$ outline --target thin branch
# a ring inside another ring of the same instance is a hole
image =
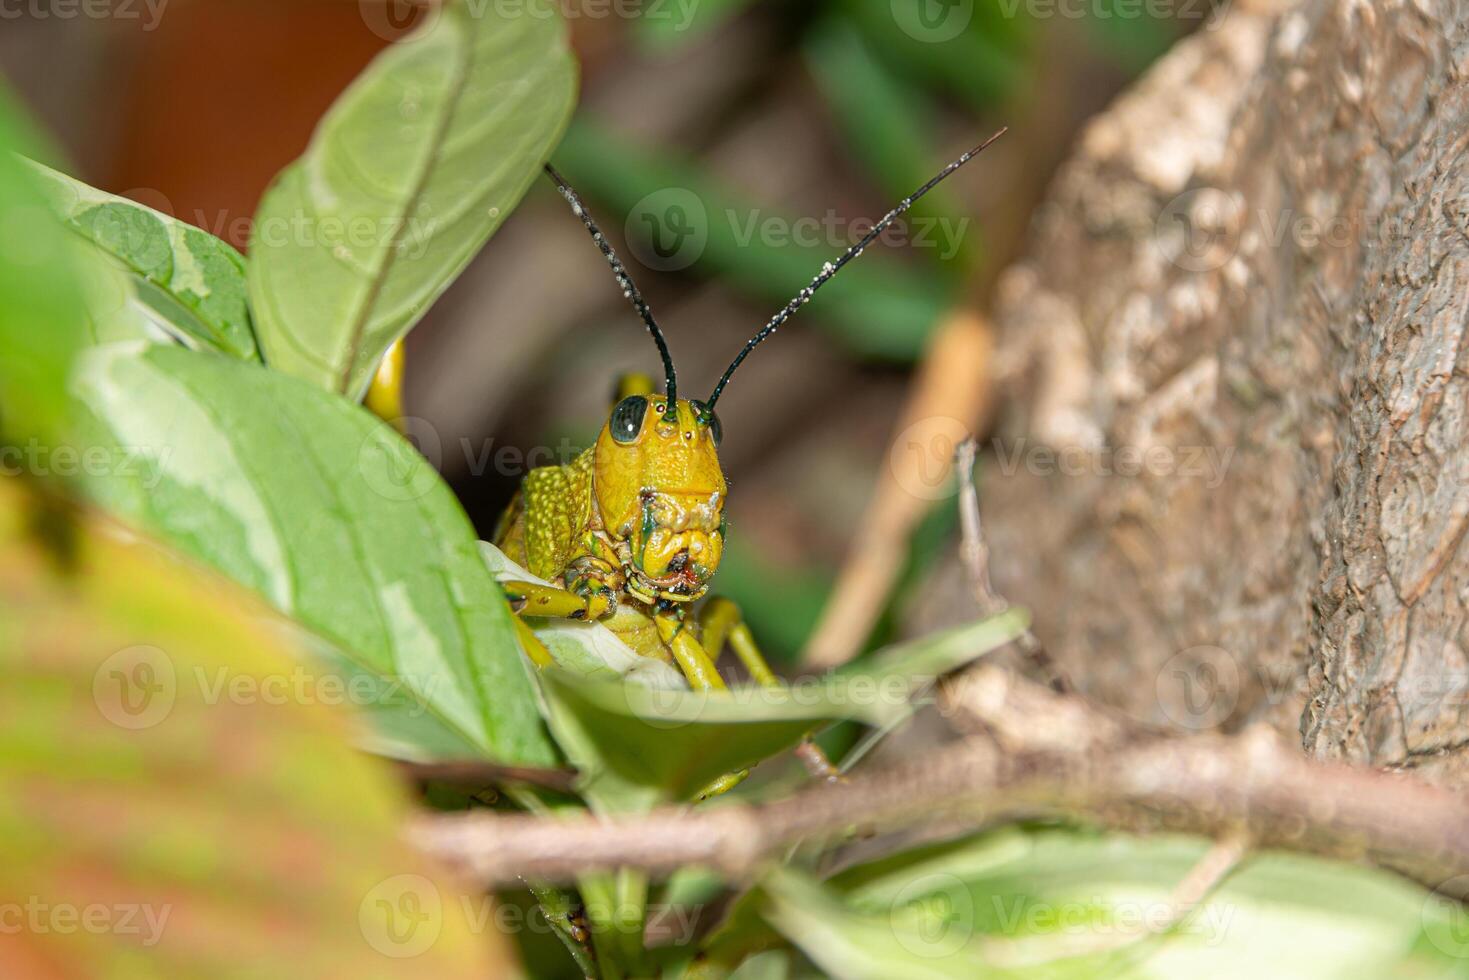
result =
[[[1124,744],[1101,743],[1077,749],[1002,751],[990,740],[970,738],[901,768],[811,789],[765,805],[727,804],[703,810],[663,809],[638,818],[550,820],[480,813],[421,817],[409,831],[417,846],[485,884],[507,884],[526,876],[566,882],[581,874],[631,866],[662,876],[689,865],[706,867],[736,879],[752,877],[764,862],[798,841],[847,838],[853,829],[881,830],[947,821],[978,827],[1003,819],[1041,814],[1063,816],[1134,833],[1167,830],[1227,838],[1243,835],[1260,848],[1274,847],[1341,858],[1374,860],[1433,886],[1455,887],[1454,876],[1469,874],[1469,800],[1409,777],[1309,760],[1264,729],[1233,737],[1206,735],[1179,739],[1147,734]],[[1016,723],[1001,717],[1022,702],[981,707],[1002,729]],[[1030,703],[1029,725],[1042,727],[1049,722]],[[1016,680],[1017,691],[1036,687]],[[1053,697],[1074,707],[1075,698]]]
[[[955,468],[959,484],[959,509],[961,525],[961,543],[960,556],[973,588],[975,603],[983,617],[998,615],[1010,607],[1008,601],[994,590],[990,568],[990,551],[984,535],[974,474],[978,445],[974,439],[966,439],[960,443],[955,452]],[[1015,642],[1018,649],[1045,677],[1053,690],[1065,694],[1073,689],[1069,680],[1033,632],[1028,628]]]

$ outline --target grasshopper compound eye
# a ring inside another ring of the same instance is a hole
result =
[[[641,430],[648,406],[647,398],[635,395],[623,399],[613,408],[609,421],[609,430],[613,440],[621,444],[628,444],[636,439]]]

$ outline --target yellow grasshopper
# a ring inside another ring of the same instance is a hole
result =
[[[916,200],[1003,135],[1003,129],[949,165],[892,210],[835,262],[830,262],[740,350],[705,401],[680,398],[673,360],[664,336],[636,285],[574,190],[549,164],[546,172],[588,230],[653,339],[663,363],[665,386],[660,394],[645,376],[626,379],[594,445],[568,464],[533,468],[500,520],[493,542],[512,560],[553,585],[511,581],[502,583],[516,616],[517,630],[528,654],[539,667],[552,664],[552,657],[519,616],[599,620],[638,654],[676,664],[695,690],[726,687],[715,666],[726,641],[757,684],[780,685],[733,602],[711,597],[695,617],[691,604],[705,596],[721,561],[727,528],[724,513],[727,486],[718,457],[722,429],[714,408],[734,372],[755,347],[772,334],[845,264],[859,255]],[[831,778],[836,771],[809,742],[799,752],[813,772]],[[731,786],[742,774],[726,777]]]

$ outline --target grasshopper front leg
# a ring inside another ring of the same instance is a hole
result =
[[[780,687],[784,684],[772,671],[754,639],[737,604],[725,597],[716,596],[710,599],[700,612],[701,631],[708,656],[716,662],[726,640],[754,681],[765,687]],[[808,737],[795,749],[796,753],[813,777],[831,781],[841,779],[841,773],[829,760],[821,749]]]
[[[684,609],[660,608],[654,616],[660,638],[670,651],[692,688],[696,690],[724,690],[728,687],[718,673],[713,660],[687,626]],[[749,775],[749,769],[725,774],[696,794],[696,800],[702,801],[733,789]]]
[[[511,580],[502,582],[502,587],[515,612],[530,616],[590,621],[601,619],[615,609],[615,598],[599,590],[583,595],[558,587],[520,581]]]
[[[656,617],[663,642],[672,650],[676,659],[694,689],[725,689],[725,684],[714,666],[727,641],[752,678],[761,686],[779,688],[784,684],[768,665],[738,607],[733,601],[723,597],[713,597],[705,605],[699,615],[702,644],[686,629],[682,611],[661,610]],[[808,737],[794,751],[813,776],[830,781],[841,779],[841,773]],[[726,791],[745,778],[747,771],[727,775],[700,794],[701,799]]]
[[[570,581],[571,590],[536,583],[514,580],[503,582],[502,588],[510,607],[518,639],[526,653],[539,669],[555,663],[549,651],[523,619],[522,615],[587,621],[602,619],[615,611],[617,604],[616,591],[598,576],[595,568],[581,567]]]

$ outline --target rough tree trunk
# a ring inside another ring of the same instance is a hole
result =
[[[1005,274],[998,311],[1009,411],[981,485],[998,586],[1036,613],[1037,631],[1080,687],[1148,719],[1193,727],[1267,722],[1299,733],[1309,753],[1425,769],[1443,780],[1469,775],[1469,343],[1469,3],[1448,0],[1310,0],[1298,5],[1237,4],[1218,23],[1188,39],[1087,130],[1034,226],[1027,259]]]

